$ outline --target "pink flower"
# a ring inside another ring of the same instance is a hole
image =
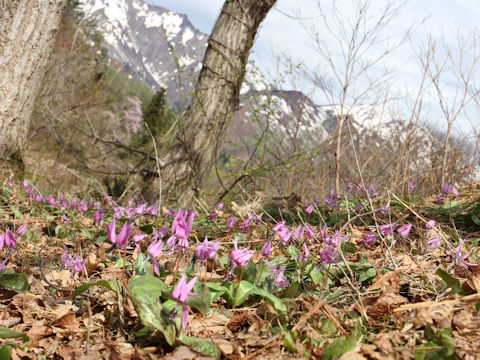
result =
[[[231,217],[231,219],[230,217],[226,223],[226,226],[229,228],[233,228],[233,227],[235,224],[237,220],[235,217]]]
[[[7,247],[12,248],[16,248],[17,246],[17,242],[15,237],[13,233],[7,227],[4,237],[4,245]]]
[[[313,212],[314,208],[314,205],[312,204],[308,206],[305,210],[305,212],[309,215]]]
[[[341,261],[337,259],[336,247],[335,249],[335,247],[331,245],[319,253],[320,258],[323,263],[328,264],[337,263]]]
[[[187,248],[189,244],[188,242],[188,238],[190,235],[192,229],[193,221],[197,213],[192,210],[179,210],[176,215],[172,223],[171,232],[174,237],[173,244],[172,248],[174,248],[177,241],[180,248]]]
[[[414,182],[410,181],[408,185],[408,189],[409,191],[413,191],[415,187],[415,186]]]
[[[264,258],[268,258],[270,256],[271,252],[271,241],[269,241],[265,243],[261,250],[261,254]]]
[[[25,235],[26,231],[26,226],[27,225],[23,224],[17,229],[16,233],[20,236],[21,236]]]
[[[439,247],[441,244],[441,239],[438,237],[434,237],[429,239],[428,238],[427,245],[432,249]]]
[[[303,247],[303,253],[298,257],[303,261],[308,262],[309,260],[309,256],[310,254],[307,246],[304,242]]]
[[[393,231],[396,227],[396,224],[394,223],[390,224],[386,224],[379,226],[379,228],[381,232],[384,236],[387,236],[393,233]]]
[[[187,280],[184,274],[182,277],[178,284],[173,291],[171,297],[179,303],[176,308],[175,310],[178,310],[178,305],[182,305],[182,325],[183,329],[186,329],[188,322],[188,312],[189,312],[187,304],[190,296],[198,296],[198,294],[191,292],[197,280],[196,276],[187,283]]]
[[[276,267],[272,265],[267,261],[264,262],[272,269],[269,273],[274,274],[274,283],[281,288],[282,288],[288,285],[289,283],[288,279],[284,276],[285,269],[283,268]]]
[[[302,239],[305,231],[305,228],[301,225],[299,225],[292,234],[293,238],[297,240],[298,240]]]
[[[428,230],[432,229],[434,228],[436,224],[435,220],[431,220],[427,222],[425,226]]]
[[[468,266],[477,266],[477,264],[471,263],[466,262],[466,260],[471,253],[475,250],[475,247],[472,247],[466,254],[462,254],[462,250],[464,243],[465,240],[461,240],[461,241],[456,249],[454,250],[448,242],[447,241],[448,248],[449,246],[451,256],[453,259],[455,264],[460,265],[466,268],[468,268]]]
[[[205,237],[204,242],[201,243],[197,245],[195,249],[195,253],[197,257],[199,260],[204,261],[208,259],[213,259],[218,251],[220,246],[220,242],[209,242],[207,237]]]
[[[231,251],[230,257],[231,259],[238,267],[243,268],[247,265],[250,259],[253,255],[253,251],[245,248],[238,249],[236,238],[234,241],[234,250]]]
[[[167,228],[163,227],[160,228],[160,230],[158,230],[153,227],[153,234],[154,232],[153,240],[161,239],[165,237],[167,233]]]
[[[10,188],[13,188],[14,187],[14,183],[12,181],[8,181],[7,184]]]
[[[217,209],[220,210],[222,210],[224,206],[224,205],[225,204],[222,203],[218,204],[218,205]]]
[[[372,233],[370,233],[362,235],[363,242],[367,245],[369,246],[373,246],[377,241],[378,237],[377,235]]]
[[[130,237],[133,230],[134,224],[132,223],[125,222],[122,227],[118,236],[116,236],[115,217],[114,217],[110,225],[107,225],[107,236],[110,241],[118,246],[123,249],[125,249],[128,241]]]
[[[102,208],[100,209],[98,209],[93,216],[94,223],[101,224],[103,221],[103,212],[106,211]]]
[[[412,224],[408,223],[398,228],[397,231],[401,237],[405,238],[408,237],[409,234],[411,230],[412,226]]]
[[[86,259],[82,259],[81,255],[77,255],[75,259],[71,256],[67,254],[67,250],[68,249],[64,248],[64,251],[61,257],[62,262],[64,267],[67,269],[80,273],[83,269],[85,265],[86,261]]]
[[[164,243],[160,240],[156,240],[151,242],[147,249],[147,251],[151,257],[155,258],[159,256],[161,253],[163,249]]]
[[[305,232],[305,236],[310,239],[312,239],[315,235],[315,231],[311,225],[307,223],[306,223],[304,228]]]

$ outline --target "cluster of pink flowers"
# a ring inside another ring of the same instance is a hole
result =
[[[82,271],[85,265],[87,259],[83,259],[81,255],[78,255],[74,258],[67,253],[67,249],[65,248],[63,253],[61,257],[62,262],[64,267],[72,271],[79,273]]]

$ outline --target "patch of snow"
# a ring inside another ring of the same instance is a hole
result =
[[[185,46],[187,43],[187,42],[193,38],[194,38],[194,33],[189,27],[184,30],[182,37],[182,42]]]
[[[168,41],[172,40],[176,35],[180,32],[183,21],[183,17],[177,14],[168,11],[161,14],[154,12],[148,12],[145,18],[145,26],[148,28],[155,27],[164,28],[166,35]]]

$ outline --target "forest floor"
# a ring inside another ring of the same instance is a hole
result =
[[[331,194],[327,199],[282,209],[261,209],[248,201],[241,207],[220,206],[210,211],[201,206],[195,211],[162,209],[133,202],[122,208],[109,199],[70,200],[41,197],[28,183],[5,185],[0,191],[0,240],[3,263],[0,275],[0,359],[282,359],[301,358],[324,359],[476,359],[480,341],[480,251],[480,185],[473,185],[457,190],[448,186],[440,196],[421,197],[417,195],[396,196],[390,193],[380,196],[359,186],[341,195]]]

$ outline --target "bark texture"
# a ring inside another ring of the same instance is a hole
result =
[[[277,0],[226,0],[210,37],[193,98],[185,114],[183,124],[169,152],[161,161],[161,180],[164,194],[183,205],[189,205],[209,175],[223,143],[230,118],[238,108],[240,88],[244,78],[247,61],[258,27]],[[158,194],[160,188],[158,180],[151,184],[146,195],[151,199],[151,194]]]
[[[49,55],[54,44],[58,27],[60,22],[65,4],[65,0],[0,0],[0,164],[3,169],[20,170],[14,168],[22,166],[21,155],[25,142],[35,99],[40,87]]]

